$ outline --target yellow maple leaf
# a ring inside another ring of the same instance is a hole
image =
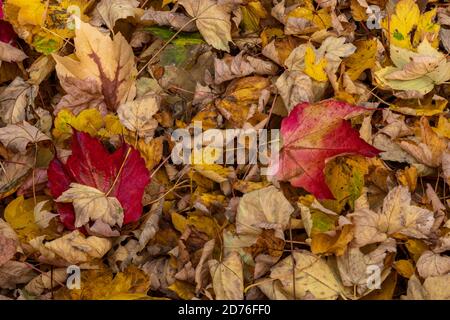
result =
[[[4,215],[5,219],[9,224],[16,232],[18,236],[21,240],[27,241],[32,239],[43,234],[42,229],[37,225],[35,220],[34,211],[35,203],[33,198],[28,199],[24,199],[24,196],[20,196],[15,199],[9,203],[5,210]],[[44,196],[37,196],[36,199],[36,203],[50,199]],[[45,209],[49,209],[47,205]]]
[[[14,26],[19,35],[39,52],[46,54],[54,53],[61,48],[67,38],[74,38],[75,25],[71,18],[73,14],[78,16],[83,21],[88,21],[88,17],[84,13],[88,6],[90,1],[86,0],[72,0],[52,1],[30,0],[7,0],[4,5],[4,11],[6,19]]]
[[[119,118],[115,115],[109,114],[104,117],[101,114],[97,109],[88,109],[81,111],[76,117],[69,109],[63,109],[58,114],[54,122],[53,137],[59,141],[63,141],[71,137],[74,127],[74,129],[88,133],[92,136],[95,136],[103,138],[107,138],[117,134],[123,134],[127,131],[120,122]]]
[[[305,68],[304,72],[309,76],[315,80],[322,82],[329,80],[325,71],[325,68],[327,64],[327,60],[323,57],[317,61],[317,58],[313,48],[311,46],[307,46],[305,53]]]
[[[383,19],[381,24],[385,32],[389,34],[390,44],[402,48],[411,49],[421,43],[425,38],[435,47],[437,47],[439,43],[438,34],[440,29],[439,25],[432,22],[432,20],[436,14],[436,10],[434,9],[421,15],[418,5],[416,4],[414,0],[400,0],[395,7],[395,12],[392,16],[388,16]],[[413,45],[411,42],[411,34],[415,30]]]
[[[439,136],[444,137],[450,139],[450,119],[443,117],[445,116],[440,116],[436,128],[432,128],[436,134],[437,133]]]
[[[357,41],[354,43],[357,48],[355,52],[350,56],[344,60],[345,65],[347,68],[347,73],[351,80],[355,81],[366,69],[370,69],[374,67],[376,60],[377,47],[377,43],[376,39],[372,39],[366,40]]]
[[[289,18],[301,18],[310,21],[312,26],[310,27],[303,28],[302,33],[306,34],[312,32],[319,30],[326,29],[332,26],[332,20],[331,16],[329,12],[329,8],[325,8],[316,10],[311,0],[307,0],[304,5],[296,8],[288,13],[287,18],[288,24],[285,29],[289,29]],[[294,31],[300,31],[296,27]],[[290,31],[286,33],[291,33]]]

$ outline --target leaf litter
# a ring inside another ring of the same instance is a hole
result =
[[[68,0],[62,1],[0,0],[0,299],[205,299],[297,299],[301,300],[414,299],[449,299],[450,255],[450,168],[448,99],[450,91],[450,11],[444,1],[391,0],[387,1],[239,0]],[[268,133],[256,157],[246,136],[250,130]],[[193,153],[176,162],[180,131],[186,134],[183,144],[196,147]],[[67,270],[79,267],[81,288],[71,288]],[[224,160],[220,148],[233,152]],[[374,15],[369,6],[377,6],[381,15]],[[239,153],[246,161],[237,163]]]

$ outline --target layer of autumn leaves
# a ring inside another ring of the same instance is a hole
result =
[[[0,299],[450,299],[450,241],[449,202],[450,170],[448,98],[450,31],[450,12],[442,1],[323,0],[99,0],[0,0]],[[281,153],[268,164],[226,165],[214,163],[174,164],[169,156],[176,143],[170,136],[177,129],[192,130],[199,121],[204,129],[281,129]],[[66,288],[67,266],[81,267],[81,289]],[[377,5],[384,14],[377,27],[372,26],[369,5]],[[374,270],[379,273],[381,286],[377,288],[368,280]]]

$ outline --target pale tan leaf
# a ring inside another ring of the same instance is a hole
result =
[[[423,278],[427,278],[433,276],[441,276],[446,274],[450,272],[450,257],[441,255],[430,251],[425,251],[420,257],[416,265],[419,275]]]
[[[158,125],[158,122],[153,117],[159,109],[160,101],[159,96],[151,94],[148,94],[133,101],[128,102],[119,106],[118,110],[117,110],[120,121],[125,127],[133,132],[137,132],[140,137],[149,138],[153,137],[154,132]]]
[[[144,13],[141,18],[141,20],[146,21],[152,21],[156,22],[159,26],[168,26],[172,27],[177,30],[181,30],[187,32],[193,32],[198,30],[194,22],[188,23],[192,20],[185,15],[180,13],[168,11],[157,11],[152,8],[148,8]]]
[[[43,208],[48,202],[48,200],[47,200],[37,203],[34,209],[34,214],[35,222],[39,227],[43,228],[47,228],[49,225],[50,221],[54,218],[58,216],[58,214],[55,214],[47,210],[43,209]]]
[[[35,273],[31,267],[25,262],[13,261],[8,261],[0,266],[0,288],[7,289],[15,289],[16,285],[26,283],[35,277]]]
[[[244,296],[244,292],[243,267],[240,255],[236,252],[232,252],[221,262],[214,260],[209,260],[208,263],[212,279],[213,288],[216,296],[216,300],[243,300]]]
[[[226,5],[219,5],[216,0],[179,0],[178,3],[183,6],[189,15],[195,18],[195,23],[197,27],[207,43],[217,49],[229,52],[229,47],[228,42],[232,41],[231,36],[230,7]]]
[[[420,130],[421,134],[420,138],[420,142],[415,141],[411,140],[404,140],[399,143],[399,146],[410,154],[419,161],[424,164],[431,167],[437,167],[441,165],[443,153],[447,150],[447,144],[445,140],[441,138],[433,131],[428,122],[428,118],[422,117],[420,121]]]
[[[47,135],[43,134],[39,129],[25,121],[21,122],[23,123],[12,124],[5,126],[7,127],[0,128],[0,142],[6,147],[16,152],[24,154],[26,150],[29,143],[35,144],[41,141],[51,140]]]
[[[335,300],[341,294],[343,289],[336,276],[325,260],[305,250],[295,251],[290,255],[278,263],[273,267],[269,278],[261,280],[260,288],[270,299],[305,299],[310,293],[315,299],[326,300]],[[295,290],[294,292],[293,274],[295,274]],[[268,281],[269,279],[274,280],[269,285]],[[295,273],[292,269],[295,268]]]
[[[435,220],[433,212],[429,210],[411,204],[411,194],[406,186],[398,186],[390,191],[384,200],[381,212],[377,213],[369,209],[360,209],[351,214],[352,220],[355,226],[354,230],[355,236],[354,242],[356,246],[361,247],[368,244],[384,241],[387,237],[399,233],[411,237],[420,239],[425,238],[430,234]]]
[[[109,29],[113,29],[117,20],[124,19],[128,17],[134,17],[136,13],[136,9],[139,5],[139,1],[135,0],[103,0],[97,5],[97,9],[101,17],[102,17]]]
[[[66,268],[58,268],[51,271],[45,272],[37,276],[30,281],[24,288],[27,292],[33,295],[38,296],[44,293],[45,290],[49,290],[58,286],[64,283],[67,277],[67,272]]]
[[[37,96],[38,88],[37,86],[31,85],[26,82],[21,78],[17,77],[11,82],[7,88],[0,93],[0,117],[3,122],[7,124],[14,124],[26,120],[26,109],[31,105],[33,105],[35,97]]]
[[[389,253],[396,253],[396,243],[394,239],[388,239],[382,243],[375,249],[365,254],[358,248],[351,247],[345,252],[343,256],[339,256],[336,258],[338,268],[343,284],[350,287],[356,287],[359,296],[369,293],[368,282],[369,284],[368,277],[372,274],[367,272],[369,266],[376,266],[383,270],[385,269],[384,264],[384,260]],[[388,272],[385,272],[385,278]]]
[[[287,229],[289,224],[289,220],[294,209],[287,199],[284,197],[283,193],[273,186],[272,186],[247,193],[240,200],[236,217],[236,230],[238,234],[259,235],[262,231],[262,229],[275,229],[277,237],[284,239],[283,231]]]
[[[27,55],[21,50],[7,43],[3,42],[0,41],[0,64],[1,66],[1,61],[10,62],[18,62],[22,61],[27,58]]]
[[[70,188],[61,194],[56,200],[58,202],[69,203],[73,203],[75,214],[75,227],[81,227],[91,220],[93,221],[100,220],[111,226],[117,225],[122,226],[124,215],[123,209],[118,199],[114,197],[110,197],[101,191],[93,187],[83,185],[75,183],[71,183]]]
[[[111,248],[112,244],[110,240],[93,236],[85,237],[80,231],[76,230],[57,239],[44,243],[44,236],[35,238],[30,241],[30,245],[41,253],[44,258],[50,261],[56,260],[61,258],[72,264],[76,264],[90,261],[94,259],[101,259]]]

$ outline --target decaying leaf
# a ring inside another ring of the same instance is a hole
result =
[[[102,258],[110,249],[112,245],[110,240],[93,236],[85,237],[80,231],[76,230],[52,241],[45,242],[44,236],[37,237],[30,241],[30,245],[38,251],[39,251],[42,257],[50,261],[58,259],[62,259],[70,264],[76,264],[90,261],[90,260]]]
[[[435,220],[433,212],[427,209],[416,206],[411,204],[411,195],[407,187],[403,186],[398,186],[390,191],[384,200],[382,210],[378,213],[366,208],[359,209],[352,214],[352,219],[355,226],[355,244],[360,247],[367,244],[381,242],[398,233],[411,237],[420,239],[425,238],[430,234]]]
[[[216,297],[219,300],[242,300],[244,287],[243,278],[243,272],[241,259],[239,253],[233,252],[225,258],[223,262],[219,262],[215,260],[209,260],[208,264],[213,282],[213,286]]]
[[[269,279],[263,279],[259,287],[267,296],[273,299],[306,299],[309,293],[313,299],[330,300],[337,299],[342,292],[342,288],[335,275],[325,260],[307,251],[295,251],[292,255],[287,257],[272,268],[270,275],[271,282],[266,281]],[[295,290],[294,292],[293,271],[295,267]]]
[[[42,141],[50,140],[51,139],[39,130],[39,129],[25,121],[21,122],[23,123],[12,124],[2,128],[0,128],[0,142],[6,147],[14,151],[24,154],[26,151],[28,144],[36,144]]]
[[[229,51],[229,47],[228,42],[231,41],[231,27],[229,7],[226,5],[221,5],[215,0],[181,0],[177,2],[184,7],[189,15],[193,18],[192,23],[194,20],[197,27],[207,43],[211,45],[215,48],[221,50]]]

